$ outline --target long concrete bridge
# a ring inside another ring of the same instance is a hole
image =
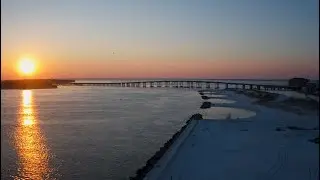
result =
[[[246,89],[267,90],[290,91],[298,90],[294,87],[277,85],[250,84],[251,83],[224,82],[220,81],[212,81],[190,80],[159,80],[157,81],[138,81],[116,82],[108,82],[104,83],[88,82],[76,82],[65,84],[59,84],[66,86],[99,86],[122,87],[130,87],[153,88],[181,88],[202,89],[224,89],[222,88],[229,89]]]

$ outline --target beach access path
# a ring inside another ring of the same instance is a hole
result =
[[[311,129],[319,127],[319,113],[310,113],[302,115],[275,108],[270,108],[260,105],[252,104],[252,99],[244,95],[235,93],[230,91],[218,92],[225,95],[227,99],[235,100],[236,102],[227,106],[231,107],[248,109],[256,112],[256,116],[249,118],[225,120],[226,119],[215,120],[211,119],[199,120],[193,120],[188,127],[174,143],[146,176],[145,179],[152,180],[255,180],[259,179],[264,180],[282,180],[286,179],[295,180],[314,180],[319,179],[319,145],[309,141],[309,140],[319,136],[319,129]],[[288,128],[288,126],[306,128],[313,130],[299,130]]]

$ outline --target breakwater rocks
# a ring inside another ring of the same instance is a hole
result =
[[[207,96],[203,96],[202,94],[201,98],[204,100],[206,100],[210,98]]]
[[[199,120],[203,119],[202,115],[198,113],[193,115],[186,121],[186,124],[169,139],[153,156],[146,162],[145,166],[144,166],[136,171],[136,175],[133,177],[128,178],[131,180],[142,180],[146,175],[155,165],[161,158],[174,142],[181,134],[186,128],[191,121],[192,120]]]
[[[212,92],[212,90],[199,90],[198,92],[201,96],[205,96],[204,93],[208,92]]]
[[[200,108],[202,109],[206,109],[211,107],[211,102],[203,102],[203,103]]]
[[[201,114],[197,113],[193,115],[192,115],[186,123],[189,123],[190,120],[199,120],[203,119],[203,116]]]

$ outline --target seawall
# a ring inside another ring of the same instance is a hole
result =
[[[136,173],[134,177],[130,177],[130,180],[140,180],[145,179],[146,175],[150,172],[158,162],[159,161],[163,158],[166,152],[170,150],[174,144],[178,139],[179,138],[183,136],[183,134],[187,134],[192,128],[191,126],[195,125],[196,121],[202,119],[202,115],[200,114],[194,114],[187,120],[185,125],[170,138],[149,160],[148,159],[145,165],[136,171]],[[177,144],[174,145],[177,146]]]

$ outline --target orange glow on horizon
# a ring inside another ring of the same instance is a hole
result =
[[[31,61],[35,64],[33,73],[28,75],[19,70],[17,72],[17,64],[12,63],[19,57],[13,56],[5,58],[6,63],[2,62],[1,74],[3,80],[8,79],[23,79],[28,77],[37,79],[56,78],[137,78],[217,78],[215,79],[242,78],[246,79],[255,78],[269,78],[273,79],[282,78],[290,78],[294,76],[311,77],[317,77],[319,70],[318,66],[296,59],[291,59],[286,57],[281,59],[272,58],[268,59],[250,58],[245,58],[223,57],[213,60],[206,58],[197,60],[193,58],[186,59],[182,59],[169,58],[165,59],[157,58],[151,59],[147,58],[133,59],[122,57],[116,60],[112,59],[102,60],[92,60],[82,59],[78,61],[70,61],[62,59],[56,60],[57,57],[38,55],[28,59],[42,59],[46,61]]]

